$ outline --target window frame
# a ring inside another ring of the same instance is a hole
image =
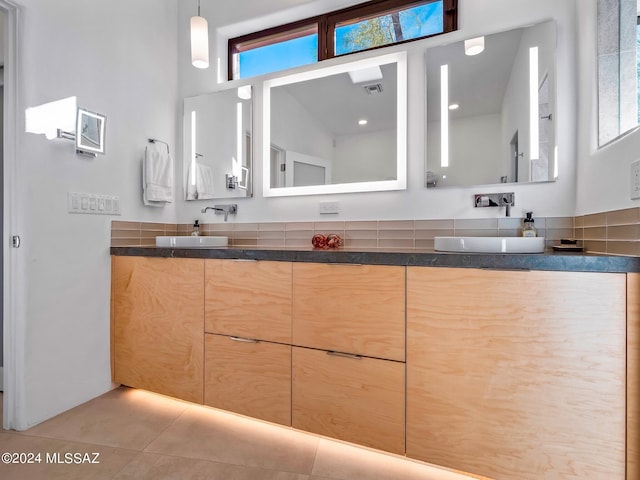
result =
[[[406,43],[448,33],[458,29],[458,0],[442,0],[443,6],[443,31],[437,33],[337,55],[335,53],[335,30],[337,24],[380,16],[387,14],[391,11],[403,9],[405,7],[418,6],[436,2],[441,0],[370,0],[353,6],[255,32],[229,39],[227,56],[228,80],[234,80],[234,55],[251,49],[301,37],[306,32],[311,32],[317,25],[318,43],[318,50],[317,54],[318,62],[329,59]]]

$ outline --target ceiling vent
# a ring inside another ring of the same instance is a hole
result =
[[[379,83],[375,83],[377,84],[373,84],[365,85],[364,87],[365,91],[369,94],[378,94],[382,93],[383,89],[382,85]]]

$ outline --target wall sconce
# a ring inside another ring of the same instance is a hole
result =
[[[485,47],[484,42],[484,36],[466,40],[465,39],[464,45],[465,43],[465,54],[468,56],[473,56],[483,52]]]
[[[190,23],[191,37],[191,45],[192,65],[197,68],[204,69],[209,67],[209,51],[208,28],[208,24],[206,19],[200,16],[200,0],[198,2],[198,15],[191,17]]]

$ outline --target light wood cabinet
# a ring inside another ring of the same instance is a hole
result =
[[[207,259],[205,263],[205,329],[207,333],[205,347],[205,404],[284,425],[291,425],[291,352],[292,268],[290,262],[251,261]]]
[[[206,298],[205,315],[206,332],[231,335],[283,343],[291,343],[292,275],[290,262],[251,261],[206,259],[205,264],[205,294]]]
[[[568,478],[584,480],[621,479],[640,479],[640,274],[620,274],[534,271],[526,272],[444,268],[382,266],[113,256],[112,261],[112,367],[113,381],[391,452],[498,480]]]
[[[405,364],[398,362],[363,357],[354,358],[332,355],[325,351],[293,347],[293,365],[292,410],[293,426],[300,429],[400,454],[404,453]]]
[[[259,341],[250,341],[228,336],[208,334],[205,337],[205,383],[204,404],[211,406],[269,421],[291,426],[291,346]]]
[[[328,350],[333,350],[405,362],[405,267],[392,266],[349,265],[298,263],[293,265],[293,344]]]
[[[464,269],[409,267],[407,278],[407,455],[425,461],[502,480],[525,478],[529,480],[557,478],[595,479],[624,479],[625,473],[626,274],[548,272],[513,272]],[[635,395],[637,400],[637,374],[635,370]],[[634,437],[637,447],[637,417]]]
[[[203,402],[204,297],[203,280],[204,272],[204,261],[197,259],[178,259],[114,256],[112,260],[112,330],[113,378],[114,382],[155,392],[198,403]]]
[[[628,314],[627,327],[627,480],[640,479],[640,273],[628,274],[627,289]]]

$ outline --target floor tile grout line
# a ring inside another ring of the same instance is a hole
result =
[[[290,470],[285,470],[274,468],[270,468],[239,463],[229,462],[198,457],[193,457],[170,453],[163,453],[143,451],[135,450],[131,450],[134,451],[138,454],[111,478],[115,478],[141,455],[149,455],[158,457],[154,463],[163,458],[170,458],[196,462],[202,462],[215,465],[237,467],[257,471],[277,473],[284,473],[296,475],[303,475],[310,478],[312,474],[303,473]]]
[[[318,440],[315,448],[314,457],[314,461],[311,468],[310,473],[305,473],[297,471],[262,467],[243,464],[241,463],[227,462],[219,460],[214,460],[198,457],[194,457],[148,451],[147,448],[165,432],[189,410],[191,409],[196,410],[200,408],[209,408],[205,405],[193,404],[187,404],[186,408],[164,429],[140,451],[140,453],[158,455],[162,456],[192,460],[205,461],[212,463],[257,469],[268,471],[283,473],[289,473],[297,475],[306,475],[310,477],[313,475],[313,468],[318,451],[319,443],[321,439],[312,434],[300,432]],[[297,431],[295,428],[282,425],[274,425],[287,431]],[[216,409],[211,410],[215,411]]]
[[[140,451],[143,453],[155,453],[153,452],[147,452],[147,448],[154,442],[163,434],[177,422],[189,409],[193,408],[193,405],[185,404],[185,407],[180,414],[176,415],[172,421],[168,423],[166,427],[164,428],[156,435],[150,440],[145,445]]]
[[[318,454],[320,449],[320,444],[323,440],[321,438],[317,438],[317,441],[315,449],[314,456],[309,475],[309,478],[313,477],[316,464],[318,458]]]

